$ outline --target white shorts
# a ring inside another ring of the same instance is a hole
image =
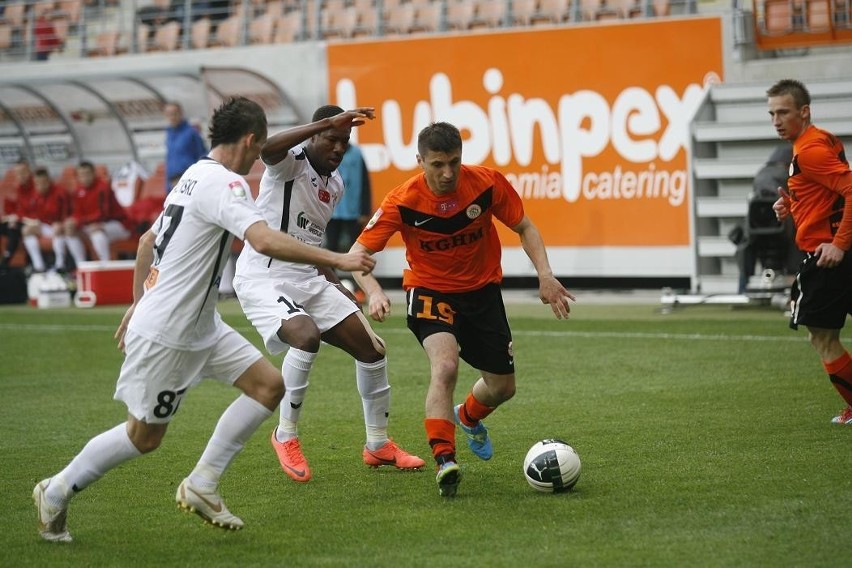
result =
[[[322,334],[329,330],[353,313],[359,311],[358,307],[334,285],[321,275],[312,277],[296,282],[268,276],[252,277],[237,275],[234,280],[233,285],[245,314],[260,334],[268,351],[273,355],[283,352],[288,346],[276,335],[283,321],[299,315],[308,315],[314,322]]]
[[[120,221],[114,220],[110,220],[102,223],[103,231],[110,242],[118,240],[126,239],[130,237],[130,233],[124,225]],[[87,235],[91,235],[94,232],[89,224],[83,227],[83,229]]]
[[[129,413],[137,419],[150,424],[170,422],[187,391],[206,377],[231,385],[253,364],[263,357],[260,351],[240,334],[225,324],[220,324],[217,343],[207,349],[196,351],[175,350],[148,340],[131,331],[127,331],[125,338],[125,359],[121,369],[114,398],[125,403]]]
[[[43,237],[52,239],[54,236],[54,229],[52,224],[42,223],[40,229],[40,236]]]

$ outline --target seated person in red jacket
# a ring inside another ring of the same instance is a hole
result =
[[[0,268],[6,267],[11,260],[21,239],[21,228],[19,210],[19,203],[34,192],[31,168],[26,159],[20,159],[13,167],[15,183],[10,194],[3,197],[0,201],[1,206],[0,211],[0,235],[6,235],[6,246],[0,258]]]
[[[44,237],[51,239],[55,256],[54,269],[61,272],[65,272],[66,242],[63,223],[70,216],[70,196],[54,184],[47,169],[39,166],[33,173],[34,192],[24,199],[19,201],[19,209],[22,226],[23,242],[35,272],[44,272],[46,268],[40,245],[39,238]]]
[[[77,185],[72,194],[72,215],[65,221],[65,231],[68,247],[77,265],[86,260],[85,247],[81,239],[82,233],[88,237],[99,260],[106,261],[110,259],[110,242],[128,238],[130,233],[126,226],[127,219],[125,211],[118,202],[108,180],[96,177],[94,165],[90,162],[84,160],[77,168]]]

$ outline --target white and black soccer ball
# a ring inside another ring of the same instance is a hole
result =
[[[565,442],[557,439],[544,439],[534,444],[528,451],[524,460],[523,468],[525,477],[530,486],[539,491],[548,493],[555,492],[563,492],[571,490],[578,480],[581,472],[581,461],[575,450]]]

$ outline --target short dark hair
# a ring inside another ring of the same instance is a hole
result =
[[[40,166],[34,170],[33,175],[33,176],[38,177],[48,177],[49,179],[50,175],[49,171],[46,167]]]
[[[94,164],[91,161],[85,160],[83,161],[82,161],[78,164],[78,168],[85,168],[90,170],[94,172],[95,168]]]
[[[341,107],[334,105],[324,105],[315,110],[312,119],[313,123],[314,122],[335,116],[344,112],[344,111]]]
[[[446,122],[435,122],[424,128],[420,132],[418,136],[418,152],[421,157],[426,155],[429,151],[443,152],[448,153],[462,149],[462,141],[460,131],[453,125]]]
[[[797,108],[801,108],[811,104],[811,99],[809,91],[803,83],[797,80],[789,79],[782,79],[774,84],[767,92],[767,97],[775,97],[787,95],[791,95]]]
[[[245,97],[237,96],[226,99],[215,111],[210,121],[209,130],[211,149],[221,144],[233,144],[246,134],[253,133],[259,138],[264,138],[267,133],[267,119],[263,108],[257,103]]]

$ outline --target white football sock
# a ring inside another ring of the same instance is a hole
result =
[[[221,476],[234,458],[257,428],[273,413],[262,404],[249,396],[242,394],[224,411],[199,461],[189,477],[192,484],[199,488],[209,490],[215,490]]]
[[[127,424],[123,423],[91,439],[66,468],[54,476],[46,492],[46,497],[51,504],[58,507],[62,506],[73,496],[99,479],[106,473],[120,464],[142,455],[131,441],[127,433]]]
[[[78,268],[81,262],[85,262],[87,259],[85,247],[79,236],[72,236],[66,238],[68,248]]]
[[[65,265],[66,243],[66,238],[61,236],[53,236],[52,243],[53,249],[55,256],[55,269],[65,270]]]
[[[356,379],[358,390],[361,395],[367,436],[367,447],[371,450],[376,450],[386,443],[388,439],[387,430],[391,388],[388,383],[387,372],[387,359],[383,358],[375,363],[365,363],[356,360]]]
[[[313,364],[318,354],[305,351],[291,347],[286,354],[282,364],[282,372],[285,388],[285,394],[280,404],[280,414],[279,425],[276,431],[276,438],[280,443],[298,436],[298,423],[302,406],[309,383],[308,377]]]
[[[100,231],[95,231],[90,234],[90,240],[97,256],[99,260],[104,261],[110,260],[110,247],[109,249],[110,242],[105,232],[98,230]]]
[[[38,237],[34,235],[23,236],[23,243],[26,250],[32,263],[33,268],[35,271],[42,272],[45,270],[45,265],[41,251]]]

